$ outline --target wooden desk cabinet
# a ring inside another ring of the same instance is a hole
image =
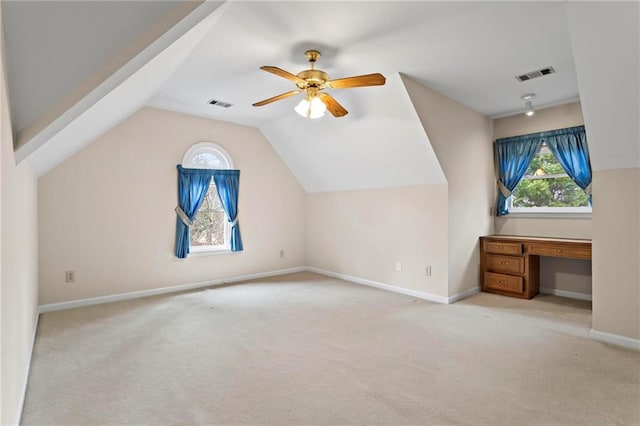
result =
[[[591,259],[591,240],[514,236],[500,235],[480,236],[480,258],[482,291],[514,297],[530,299],[539,293],[539,256],[546,256],[582,259]]]

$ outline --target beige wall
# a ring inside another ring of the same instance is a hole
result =
[[[258,129],[150,108],[145,108],[39,179],[40,304],[45,304],[211,280],[304,265],[304,191]],[[205,140],[216,142],[230,152],[236,168],[241,169],[239,207],[239,217],[245,250],[240,253],[190,257],[183,261],[173,256],[177,194],[176,167],[191,144]],[[64,283],[65,270],[76,270],[76,283]],[[282,259],[279,255],[281,249],[286,253]]]
[[[3,425],[16,424],[19,417],[28,372],[31,346],[36,324],[38,302],[37,297],[38,274],[37,267],[37,185],[35,176],[26,164],[16,166],[13,148],[13,141],[9,109],[4,54],[4,40],[0,36],[1,77],[0,86],[0,122],[1,190],[0,194],[1,266],[0,290],[1,334],[1,364],[0,368],[1,382],[0,420]],[[0,12],[0,34],[4,33],[1,27],[2,18]]]
[[[493,200],[493,173],[491,143],[492,129],[489,119],[403,76],[402,80],[446,176],[448,184],[429,185],[307,194],[307,262],[309,266],[380,282],[443,297],[449,297],[479,286],[477,237],[492,232],[493,222],[488,212]],[[402,272],[395,272],[396,261],[402,262]],[[426,277],[425,268],[430,265],[432,274]]]
[[[593,210],[593,329],[636,339],[640,339],[640,180],[640,168],[596,171],[593,178],[594,194],[599,194]]]
[[[404,76],[403,82],[445,174],[448,184],[448,202],[438,207],[447,210],[448,224],[448,268],[449,272],[448,295],[452,296],[479,285],[479,267],[478,236],[493,233],[493,222],[489,209],[493,205],[494,189],[492,139],[493,132],[491,120],[484,116]]]
[[[640,162],[640,99],[640,37],[640,5],[636,2],[569,2],[567,8],[568,22],[577,77],[589,142],[593,171],[593,192],[594,196],[593,215],[593,328],[595,332],[614,334],[640,340],[639,312],[640,308],[639,288],[640,284],[639,262],[640,192],[639,174]],[[607,29],[599,27],[604,23]]]
[[[443,184],[333,192],[308,194],[306,215],[307,231],[306,243],[307,261],[309,266],[440,296],[447,297],[447,187]],[[432,265],[432,276],[425,276],[426,265]],[[396,272],[396,261],[402,261],[402,272]]]
[[[495,230],[497,234],[508,235],[538,236],[549,237],[574,238],[582,238],[587,239],[591,238],[592,226],[592,220],[590,217],[565,219],[554,217],[510,217],[495,217]]]
[[[576,126],[583,125],[584,121],[580,101],[543,109],[538,109],[533,116],[529,117],[522,113],[494,120],[494,139],[502,138],[544,131]]]
[[[581,125],[584,123],[580,101],[538,110],[531,118],[521,114],[494,120],[494,139],[514,136]],[[591,239],[592,218],[575,218],[541,217],[537,218],[509,215],[495,218],[495,233],[506,235],[539,236]],[[542,257],[540,268],[540,284],[542,288],[547,289],[573,292],[588,295],[592,293],[591,274],[592,262],[588,261]]]

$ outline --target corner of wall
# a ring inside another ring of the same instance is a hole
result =
[[[444,172],[448,183],[448,201],[447,205],[449,245],[448,253],[449,267],[448,297],[452,297],[479,286],[479,260],[478,237],[493,232],[493,218],[490,212],[495,192],[492,143],[493,137],[493,124],[491,119],[413,80],[405,75],[401,75],[402,81]]]
[[[38,284],[37,261],[37,179],[27,164],[16,165],[14,151],[14,141],[11,125],[2,23],[2,7],[0,3],[0,108],[0,171],[1,175],[0,196],[0,250],[2,254],[0,264],[0,330],[2,354],[1,361],[1,406],[0,423],[5,424],[19,424],[25,394],[34,335],[37,324],[37,288]]]

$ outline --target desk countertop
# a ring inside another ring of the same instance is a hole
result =
[[[494,239],[526,241],[554,242],[579,243],[591,243],[590,239],[559,238],[551,237],[525,236],[505,235],[492,234],[481,237],[483,238]]]

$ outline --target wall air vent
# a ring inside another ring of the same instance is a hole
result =
[[[218,100],[213,99],[209,101],[208,104],[218,106],[224,108],[228,108],[232,106],[233,104],[228,103]]]
[[[556,73],[553,67],[549,66],[535,71],[529,72],[525,74],[517,76],[515,77],[518,81],[522,82],[535,78],[544,76],[552,73]]]

